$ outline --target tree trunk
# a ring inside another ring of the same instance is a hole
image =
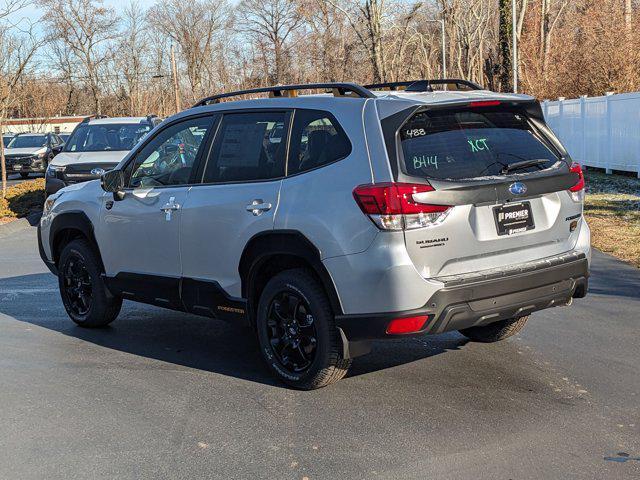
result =
[[[541,18],[540,41],[540,55],[542,59],[542,69],[543,77],[546,81],[548,67],[550,47],[549,13],[550,0],[541,0]]]
[[[625,26],[628,32],[631,32],[632,28],[632,0],[623,0],[625,1],[624,8],[624,16]]]
[[[512,31],[511,18],[511,0],[499,0],[499,41],[500,63],[500,71],[499,75],[502,91],[512,91],[513,87],[511,75],[512,66],[511,51],[511,35]]]
[[[6,198],[7,183],[7,179],[6,164],[4,152],[4,142],[2,136],[4,132],[4,114],[0,118],[0,163],[1,167],[2,189],[2,198]]]

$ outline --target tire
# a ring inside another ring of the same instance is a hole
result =
[[[259,344],[262,355],[269,368],[275,376],[296,389],[309,390],[320,388],[336,382],[345,376],[351,364],[351,360],[342,358],[342,344],[328,299],[322,287],[312,274],[302,268],[280,272],[268,282],[262,292],[257,309],[256,324]],[[290,325],[286,329],[282,325]]]
[[[20,177],[23,179],[27,179],[29,177],[29,173],[27,172],[20,172]]]
[[[99,259],[89,243],[83,239],[76,239],[67,244],[62,251],[58,265],[58,275],[59,285],[62,301],[69,316],[78,326],[91,328],[106,326],[116,319],[121,309],[122,299],[111,294],[106,287],[102,276]]]
[[[524,326],[530,316],[525,316],[500,321],[484,326],[472,327],[458,331],[468,338],[473,341],[485,343],[492,343],[506,339],[518,333]]]

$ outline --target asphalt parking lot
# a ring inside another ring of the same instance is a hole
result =
[[[43,178],[45,174],[30,174],[28,178],[26,179],[20,178],[22,177],[18,174],[8,174],[7,177],[7,185],[10,186],[19,184],[26,181],[31,180],[38,178]]]
[[[573,478],[637,479],[640,475],[640,346],[638,328],[640,313],[640,271],[595,251],[589,296],[568,308],[556,308],[536,314],[519,337],[495,345],[469,344],[458,334],[377,342],[371,355],[356,359],[349,377],[331,387],[311,392],[292,391],[273,381],[262,364],[251,332],[239,326],[126,302],[120,318],[105,330],[87,330],[76,327],[66,316],[58,296],[56,280],[38,258],[34,227],[27,227],[0,235],[0,478],[40,479],[105,478],[423,479],[430,478],[510,479]]]

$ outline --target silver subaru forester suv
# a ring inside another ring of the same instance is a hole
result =
[[[372,340],[457,331],[472,340],[491,343],[518,333],[534,310],[567,305],[586,294],[590,253],[590,231],[583,217],[584,176],[544,121],[539,103],[529,96],[493,93],[467,81],[452,79],[392,83],[366,86],[344,83],[281,86],[215,95],[161,123],[101,180],[71,185],[48,197],[38,232],[41,257],[58,279],[63,304],[72,320],[82,327],[102,327],[115,320],[125,299],[251,325],[257,335],[262,355],[273,374],[292,386],[306,390],[325,386],[345,376],[353,358],[369,352]],[[245,98],[268,92],[269,98]],[[317,94],[297,95],[302,91],[321,91]]]

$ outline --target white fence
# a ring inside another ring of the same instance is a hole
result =
[[[578,99],[551,101],[544,101],[542,105],[546,121],[562,142],[573,159],[587,166],[603,168],[609,173],[613,170],[636,172],[640,179],[640,92],[636,93],[612,94],[601,97],[582,97]]]

